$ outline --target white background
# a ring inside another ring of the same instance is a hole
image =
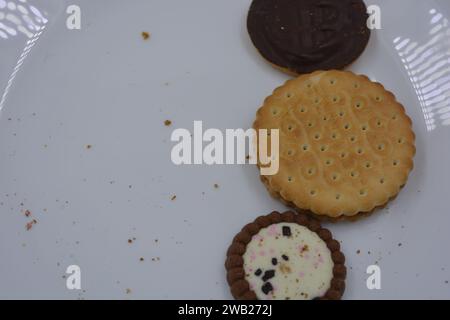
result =
[[[165,298],[231,299],[225,279],[224,263],[226,250],[232,238],[242,226],[258,216],[286,207],[269,197],[254,166],[174,166],[170,160],[170,134],[175,127],[192,130],[193,120],[202,120],[207,128],[249,128],[263,99],[290,77],[274,69],[261,59],[248,38],[245,23],[250,1],[198,0],[68,1],[28,0],[26,5],[34,4],[49,19],[45,29],[11,82],[0,116],[0,298],[112,298],[116,299]],[[372,77],[394,92],[413,120],[417,139],[415,168],[402,192],[388,207],[367,218],[354,223],[327,224],[342,246],[347,259],[348,275],[345,299],[450,298],[450,260],[449,253],[450,127],[446,123],[448,100],[435,109],[419,103],[422,91],[415,89],[393,41],[397,36],[423,47],[431,39],[430,30],[439,23],[446,33],[450,7],[447,1],[367,1],[380,5],[382,12],[382,30],[374,31],[366,51],[349,69]],[[27,40],[24,34],[0,40],[0,94],[4,90]],[[441,86],[450,73],[449,34],[430,50],[444,62],[438,69],[428,66]],[[68,291],[63,278],[66,266],[78,264],[82,271],[82,291]],[[66,29],[66,6],[75,3],[82,7],[82,30],[72,31]],[[381,266],[382,290],[369,291],[366,286],[366,267],[376,262]],[[29,232],[25,230],[27,208],[38,222]],[[142,41],[141,31],[151,32],[151,40]],[[441,12],[443,17],[432,25],[431,19]],[[170,128],[163,125],[166,118],[174,122]],[[449,100],[449,93],[442,90],[439,96]]]

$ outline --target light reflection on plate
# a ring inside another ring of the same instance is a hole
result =
[[[9,78],[2,94],[0,101],[0,112],[3,108],[10,88],[20,68],[31,50],[34,46],[46,27],[48,20],[46,17],[46,13],[42,13],[38,8],[33,5],[27,3],[27,0],[12,0],[8,1],[4,0],[0,0],[0,41],[6,41],[12,37],[16,37],[21,35],[27,38],[25,45]]]
[[[424,117],[426,126],[428,131],[434,130],[439,124],[444,125],[450,125],[450,31],[449,20],[442,13],[435,9],[429,10],[430,18],[428,37],[423,41],[416,41],[410,38],[398,37],[393,40],[394,45],[411,81],[419,101]]]

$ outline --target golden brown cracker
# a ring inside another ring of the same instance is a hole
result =
[[[280,130],[280,167],[278,173],[272,176],[264,176],[265,183],[270,193],[302,210],[309,210],[318,215],[334,218],[354,216],[359,213],[368,212],[387,203],[391,198],[395,197],[406,182],[409,174],[413,167],[413,158],[415,154],[415,138],[410,118],[406,115],[405,110],[392,93],[385,90],[381,84],[372,82],[366,77],[347,72],[334,71],[319,71],[288,81],[265,100],[264,104],[258,111],[254,125],[255,129],[272,129],[276,128]]]

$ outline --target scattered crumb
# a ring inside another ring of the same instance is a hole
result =
[[[126,294],[131,294],[132,290],[131,292],[131,289],[127,288],[126,290]]]
[[[152,260],[153,262],[160,261],[160,258],[159,257],[156,257],[152,258]]]
[[[372,252],[368,251],[368,255],[372,254],[370,253]]]
[[[157,242],[160,240],[156,239],[154,241],[155,243],[159,243]]]
[[[164,84],[165,86],[169,86],[171,84],[169,82],[165,82]]]
[[[132,187],[132,185],[127,186],[129,187],[130,190]]]
[[[132,239],[128,239],[128,243],[131,244],[133,243],[133,240]]]
[[[402,243],[398,243],[398,246],[401,247],[402,245]]]
[[[91,149],[92,147],[92,145],[88,144],[87,146],[86,144],[86,149]]]
[[[358,254],[360,254],[361,251],[359,249],[355,252]]]
[[[144,260],[144,258],[142,257],[139,259],[142,263]]]
[[[215,190],[216,189],[220,188],[219,187],[219,186],[216,182],[214,185]]]
[[[165,126],[170,126],[172,123],[172,121],[170,120],[165,120],[164,123]]]
[[[24,213],[26,217],[29,217],[31,215],[31,211],[27,210],[24,212]]]
[[[446,279],[445,284],[449,284],[449,281],[447,280]]]
[[[35,225],[37,222],[37,220],[33,219],[33,220],[27,223],[26,226],[26,230],[28,231],[32,229],[33,225]]]
[[[144,30],[141,34],[141,35],[144,40],[148,40],[150,37],[150,33],[145,31]]]
[[[174,195],[171,197],[171,201],[174,201],[177,197],[178,196]]]

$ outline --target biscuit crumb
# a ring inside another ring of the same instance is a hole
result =
[[[131,244],[133,243],[133,240],[132,239],[128,239],[128,243]]]
[[[355,252],[359,255],[361,251],[359,249]]]
[[[144,261],[144,258],[142,257],[141,256],[139,260],[142,262]]]
[[[165,120],[164,123],[165,126],[170,126],[172,123],[172,121],[170,120]]]
[[[171,202],[172,201],[176,200],[177,196],[175,195],[174,194],[171,198]]]
[[[126,294],[131,294],[132,290],[131,292],[131,289],[127,288],[126,290]]]
[[[86,150],[87,148],[88,150],[92,148],[92,145],[91,144],[87,144],[86,146]]]
[[[219,187],[219,186],[216,182],[214,185],[215,190],[216,189],[220,188]]]
[[[27,210],[24,212],[24,213],[26,217],[29,217],[31,215],[31,211]]]
[[[28,231],[32,229],[33,225],[35,225],[37,222],[37,220],[33,219],[33,220],[27,223],[26,226],[26,230]]]
[[[144,30],[141,34],[141,35],[143,39],[144,40],[148,40],[150,37],[150,33],[145,31]]]

